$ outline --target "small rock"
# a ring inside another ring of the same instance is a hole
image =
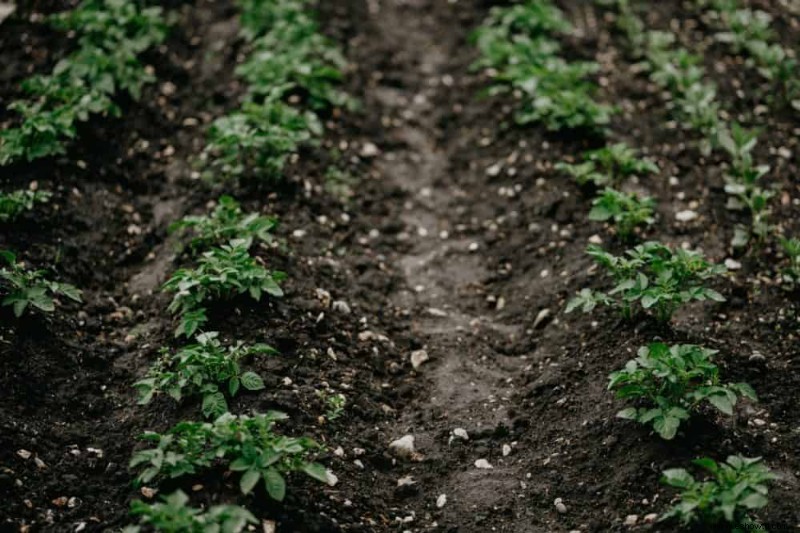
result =
[[[420,366],[429,360],[429,356],[426,350],[416,350],[411,353],[410,358],[411,363],[414,370],[418,370]]]
[[[474,466],[479,469],[493,469],[493,466],[485,459],[479,459],[475,461]]]
[[[416,482],[413,478],[412,476],[406,476],[399,478],[397,481],[397,487],[411,486],[415,484],[416,484]]]
[[[496,163],[486,169],[486,175],[491,177],[495,177],[499,175],[502,169],[502,163]]]
[[[315,291],[315,295],[317,299],[322,303],[323,308],[328,308],[331,304],[331,297],[330,292],[324,289],[318,288]]]
[[[338,477],[330,470],[326,470],[326,483],[330,486],[332,487],[337,485],[338,483]]]
[[[141,493],[145,498],[150,499],[154,498],[158,491],[154,489],[149,487],[144,486],[140,490]]]
[[[631,527],[636,525],[638,521],[638,516],[634,514],[630,515],[627,515],[624,521],[624,525]]]
[[[16,8],[15,3],[0,2],[0,24],[5,19],[15,12]]]
[[[730,270],[740,270],[742,267],[742,263],[738,261],[731,258],[727,258],[724,263],[725,266]]]
[[[676,213],[674,218],[680,222],[688,222],[693,220],[698,217],[698,213],[692,210],[684,210]]]
[[[363,144],[360,152],[360,156],[368,158],[375,157],[380,154],[380,150],[375,144],[370,142],[367,142]]]
[[[461,428],[457,428],[453,430],[453,435],[460,438],[464,440],[469,440],[469,436],[467,431],[465,429]]]
[[[761,363],[766,361],[766,357],[761,353],[758,351],[754,351],[751,355],[748,360],[751,362],[757,363]]]
[[[394,441],[389,444],[389,450],[396,456],[402,458],[411,458],[415,453],[415,447],[414,445],[415,439],[413,435],[406,435],[401,438]]]
[[[550,309],[544,307],[537,315],[535,319],[533,325],[534,330],[543,323],[543,322],[551,313]]]
[[[276,522],[268,520],[266,520],[262,522],[262,527],[263,533],[277,533],[277,526]]]
[[[563,502],[562,498],[556,498],[554,501],[554,505],[559,514],[566,514],[567,510],[567,508]]]
[[[338,300],[333,302],[332,307],[333,310],[342,314],[348,315],[351,314],[351,309],[349,305],[344,301]]]
[[[442,508],[446,505],[447,501],[447,497],[445,494],[441,494],[437,499],[436,504],[437,508],[441,509]]]
[[[446,311],[436,308],[431,307],[427,309],[427,313],[432,316],[437,317],[443,318],[448,316],[448,313]]]
[[[766,425],[767,423],[765,420],[756,418],[756,419],[753,420],[753,424],[759,427],[762,427]]]
[[[603,243],[602,237],[598,236],[600,235],[594,234],[596,235],[593,235],[588,239],[589,243],[599,245]]]
[[[658,514],[656,513],[651,513],[644,516],[644,522],[647,523],[654,523],[656,522],[658,518]]]
[[[512,449],[510,445],[506,444],[505,443],[502,447],[502,454],[505,458],[506,457],[511,454]]]
[[[42,470],[46,469],[47,467],[46,463],[41,459],[38,457],[34,457],[34,462],[39,469]]]
[[[23,449],[21,449],[17,451],[17,455],[22,458],[22,459],[27,460],[33,455],[30,451]]]

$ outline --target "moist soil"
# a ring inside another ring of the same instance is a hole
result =
[[[641,237],[701,249],[713,260],[736,259],[742,266],[717,285],[727,303],[689,306],[664,327],[644,319],[626,323],[610,312],[565,316],[564,302],[580,288],[606,283],[584,252],[591,238],[618,252],[626,248],[601,224],[586,220],[593,193],[552,170],[554,165],[604,141],[585,132],[554,133],[513,126],[514,95],[480,99],[490,80],[469,68],[477,56],[468,38],[493,4],[478,0],[341,0],[320,6],[325,31],[342,45],[351,64],[346,88],[362,103],[359,111],[330,113],[325,139],[292,159],[282,182],[209,185],[192,177],[207,123],[236,106],[242,89],[232,70],[243,51],[232,1],[165,2],[178,18],[167,42],[144,57],[159,79],[138,102],[122,100],[122,118],[93,118],[66,156],[0,169],[3,191],[30,185],[55,192],[49,204],[0,229],[0,247],[18,251],[23,260],[83,289],[85,304],[63,303],[54,315],[15,318],[6,307],[0,311],[0,527],[9,531],[107,531],[127,525],[130,500],[143,497],[126,465],[143,430],[164,431],[180,420],[200,418],[197,402],[161,400],[139,407],[132,386],[164,348],[179,347],[160,286],[175,269],[191,262],[167,227],[186,214],[200,214],[222,192],[236,196],[246,209],[280,217],[277,243],[256,249],[266,266],[288,272],[283,299],[223,302],[211,308],[211,323],[224,339],[269,343],[281,353],[249,363],[268,384],[264,392],[241,394],[230,404],[234,413],[279,409],[292,417],[279,428],[287,434],[312,436],[326,447],[320,458],[340,479],[333,488],[294,475],[285,503],[271,502],[261,488],[244,498],[231,474],[222,469],[160,485],[162,494],[181,487],[196,505],[239,502],[281,532],[441,531],[460,532],[676,531],[675,524],[654,524],[645,516],[665,511],[675,494],[658,483],[662,469],[686,466],[693,457],[760,456],[780,475],[758,520],[771,531],[790,531],[800,523],[797,432],[800,428],[797,295],[776,282],[783,258],[770,246],[735,255],[728,246],[738,215],[726,210],[722,158],[701,156],[692,134],[673,121],[666,100],[639,70],[613,25],[613,15],[578,0],[558,2],[577,29],[565,45],[565,56],[599,61],[599,99],[619,106],[608,139],[642,149],[663,171],[633,185],[659,201],[659,222]],[[606,391],[607,375],[630,359],[640,345],[657,340],[703,344],[718,350],[723,379],[752,383],[761,402],[740,406],[733,418],[702,412],[666,443],[643,427],[614,417],[622,406]],[[692,6],[662,1],[644,13],[649,27],[673,30],[685,46],[701,51],[729,116],[765,130],[755,158],[771,165],[770,183],[781,191],[775,202],[775,219],[790,236],[798,232],[797,113],[765,99],[774,92],[744,61],[713,41],[713,23]],[[20,94],[19,82],[34,72],[46,72],[73,44],[30,15],[71,6],[28,2],[0,26],[0,110]],[[797,17],[771,1],[751,3],[773,13],[785,46],[799,41]],[[407,434],[414,435],[417,454],[410,460],[396,459],[387,444]],[[330,421],[324,397],[342,392],[348,400],[342,416]],[[333,185],[325,176],[332,165],[351,178]],[[415,370],[409,354],[423,349],[430,359]],[[675,213],[690,208],[696,219],[677,223]],[[11,113],[0,111],[0,121],[14,121]],[[494,468],[476,468],[482,458]]]

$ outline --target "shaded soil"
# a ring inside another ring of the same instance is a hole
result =
[[[251,364],[266,380],[267,390],[240,396],[230,404],[233,412],[282,410],[292,417],[280,430],[313,436],[328,448],[321,458],[339,477],[339,485],[327,488],[293,476],[285,504],[271,503],[263,492],[239,497],[235,480],[221,470],[159,487],[191,491],[193,503],[239,502],[284,531],[674,531],[674,526],[645,523],[644,515],[663,512],[675,494],[659,485],[660,471],[706,455],[722,460],[729,452],[762,457],[781,476],[758,519],[775,532],[800,524],[798,508],[798,416],[797,296],[776,283],[782,257],[770,247],[734,257],[728,245],[737,216],[724,209],[723,159],[699,155],[691,134],[673,123],[662,95],[636,69],[610,14],[578,1],[559,2],[578,31],[565,47],[568,56],[599,61],[600,98],[620,106],[609,137],[638,147],[658,162],[663,172],[635,185],[659,200],[659,222],[643,237],[699,248],[716,261],[735,257],[743,266],[717,286],[729,302],[685,308],[667,328],[648,322],[624,323],[611,313],[563,315],[564,301],[582,287],[605,284],[583,251],[591,237],[618,251],[624,248],[601,224],[586,222],[592,194],[553,170],[553,165],[603,141],[580,133],[557,135],[512,126],[513,97],[475,98],[489,81],[468,67],[476,56],[467,38],[493,3],[479,0],[349,0],[321,6],[326,31],[342,44],[351,63],[347,87],[362,103],[361,113],[332,113],[322,146],[302,151],[280,184],[211,187],[191,178],[194,159],[203,146],[203,125],[236,105],[241,89],[232,71],[241,49],[232,2],[171,3],[180,16],[168,42],[147,57],[160,79],[139,102],[125,102],[122,120],[94,119],[66,157],[0,170],[3,191],[34,182],[56,194],[50,204],[0,232],[0,248],[19,250],[24,259],[85,290],[85,305],[64,304],[54,316],[16,319],[4,308],[0,319],[0,529],[64,531],[116,529],[126,524],[129,501],[139,496],[126,465],[139,434],[200,416],[196,402],[159,401],[139,408],[131,386],[164,347],[177,346],[159,285],[185,261],[165,228],[186,213],[201,213],[220,192],[234,193],[247,208],[280,217],[280,244],[257,251],[267,265],[289,272],[284,299],[261,302],[233,301],[212,308],[211,324],[227,339],[271,343],[282,354]],[[607,376],[651,340],[701,343],[717,349],[724,380],[751,382],[762,402],[738,408],[736,417],[697,416],[668,444],[640,426],[614,418],[621,406],[606,390]],[[755,158],[773,165],[770,181],[779,189],[775,218],[789,235],[798,232],[797,115],[775,104],[751,113],[769,87],[710,37],[712,30],[696,10],[668,1],[646,12],[649,27],[675,29],[686,46],[702,50],[729,114],[766,131]],[[29,68],[47,70],[66,42],[21,12],[0,30],[0,103],[12,100]],[[324,175],[333,164],[356,179],[350,197],[333,196]],[[414,434],[419,458],[397,461],[388,452],[389,441]],[[344,393],[348,402],[342,418],[325,420],[325,394]],[[779,14],[781,37],[789,45],[798,41],[796,22],[773,5],[758,4]],[[691,208],[700,216],[687,224],[676,222],[674,213]],[[423,349],[431,359],[415,370],[408,356]],[[335,300],[346,301],[350,314],[335,310]],[[568,512],[558,514],[554,499],[562,498]],[[492,470],[475,468],[478,458],[493,464]],[[469,440],[453,436],[456,428],[467,430]],[[638,525],[622,525],[633,513]]]

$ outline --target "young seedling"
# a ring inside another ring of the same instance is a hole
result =
[[[165,434],[147,433],[141,437],[156,447],[136,452],[129,463],[131,468],[143,468],[137,478],[138,483],[147,483],[159,477],[174,478],[196,473],[217,463],[224,463],[229,470],[242,473],[238,483],[242,494],[251,494],[259,481],[263,482],[269,497],[282,502],[286,491],[285,475],[294,472],[301,472],[324,483],[333,483],[333,478],[322,465],[309,461],[308,456],[320,446],[310,438],[294,438],[274,434],[275,423],[289,418],[282,413],[270,412],[251,416],[224,414],[211,423],[181,422]]]
[[[250,177],[261,180],[274,180],[280,176],[288,156],[298,150],[300,145],[309,141],[314,137],[322,133],[322,127],[316,116],[311,113],[301,113],[283,102],[275,100],[269,100],[261,104],[247,103],[238,111],[230,115],[219,118],[211,126],[208,133],[209,141],[201,158],[207,167],[206,176],[210,179],[227,179],[245,177]]]
[[[789,239],[785,238],[781,238],[780,241],[781,246],[788,257],[789,263],[787,267],[783,271],[783,276],[784,280],[793,286],[800,284],[800,239],[794,238]]]
[[[146,377],[133,385],[139,391],[139,404],[148,404],[156,394],[166,393],[176,401],[180,401],[184,396],[197,394],[202,396],[202,410],[205,417],[217,417],[229,411],[225,395],[220,389],[224,387],[232,398],[242,388],[251,391],[264,389],[264,382],[258,374],[250,371],[243,372],[240,366],[240,361],[252,355],[276,354],[276,350],[265,344],[245,345],[241,342],[226,347],[221,343],[217,332],[208,332],[196,336],[197,343],[185,347],[174,354],[165,349],[161,357],[150,369]]]
[[[604,222],[611,222],[616,229],[617,233],[621,239],[626,240],[632,236],[636,228],[640,226],[648,226],[654,223],[654,215],[655,201],[650,197],[640,198],[637,194],[620,192],[607,187],[593,202],[593,207],[589,214],[589,220]]]
[[[493,8],[485,23],[475,32],[473,39],[482,54],[474,67],[491,70],[495,83],[491,93],[513,90],[520,99],[520,106],[514,117],[518,124],[542,123],[551,131],[580,128],[599,131],[609,122],[613,109],[594,100],[595,85],[586,79],[598,69],[597,63],[583,62],[569,63],[559,56],[560,47],[551,34],[570,31],[570,26],[559,9],[548,0],[530,0],[516,5]]]
[[[702,525],[715,531],[729,530],[732,526],[735,531],[743,531],[751,529],[745,525],[750,521],[748,514],[767,505],[768,482],[778,478],[762,462],[762,458],[747,458],[740,455],[731,455],[721,465],[709,458],[696,459],[693,463],[709,473],[710,477],[702,481],[695,479],[685,468],[670,469],[663,472],[662,483],[680,490],[680,502],[662,516],[661,520],[677,520],[684,526],[692,524]]]
[[[0,251],[0,258],[7,266],[0,269],[0,294],[4,295],[2,302],[2,306],[11,306],[16,317],[21,317],[29,308],[49,313],[55,311],[56,297],[63,296],[80,304],[81,300],[81,291],[70,284],[54,282],[47,279],[45,270],[30,271],[25,269],[23,264],[18,262],[15,254],[8,251]]]
[[[686,420],[706,402],[712,405],[724,414],[731,415],[739,395],[757,401],[755,393],[747,383],[721,385],[719,381],[719,372],[711,357],[718,352],[693,345],[668,345],[658,342],[639,348],[638,357],[627,362],[624,369],[611,374],[608,389],[615,391],[617,398],[636,401],[645,405],[639,408],[630,407],[618,412],[618,417],[633,420],[643,424],[652,424],[654,430],[663,438],[667,440],[674,438],[682,421]]]
[[[12,222],[25,212],[33,209],[35,204],[46,203],[51,197],[51,193],[43,191],[23,190],[19,190],[6,194],[0,192],[0,222]]]
[[[139,524],[135,526],[127,526],[122,533],[140,533],[144,531],[157,531],[167,533],[239,533],[247,530],[248,526],[255,526],[260,522],[248,511],[242,507],[231,505],[216,505],[204,510],[189,506],[189,497],[183,492],[179,490],[169,495],[161,497],[161,502],[150,504],[138,500],[132,501],[130,514],[139,518]]]
[[[204,216],[188,216],[170,226],[170,231],[191,232],[193,236],[189,245],[194,252],[219,245],[234,239],[258,240],[269,243],[273,238],[271,232],[277,225],[277,219],[270,217],[265,217],[255,213],[244,213],[239,203],[230,196],[225,195],[220,197],[217,205],[210,215]]]
[[[343,415],[347,401],[346,396],[340,393],[331,393],[325,390],[319,390],[315,392],[325,403],[327,407],[325,418],[330,421],[336,420]]]
[[[561,162],[556,164],[555,168],[572,176],[581,186],[591,183],[598,187],[618,187],[624,179],[633,176],[643,176],[649,174],[656,174],[661,170],[654,162],[646,158],[642,158],[631,148],[623,143],[617,143],[598,149],[584,152],[582,156],[583,162],[575,164]]]
[[[259,264],[249,253],[251,240],[231,240],[227,244],[204,253],[200,258],[198,267],[194,269],[180,269],[164,284],[163,291],[175,293],[168,311],[181,316],[181,321],[176,331],[176,336],[184,335],[190,338],[206,321],[205,304],[210,301],[228,298],[238,295],[247,294],[258,302],[264,293],[274,297],[281,297],[283,292],[278,284],[287,277],[283,272],[269,271]]]
[[[701,253],[680,249],[674,250],[658,242],[648,242],[627,251],[624,256],[615,256],[594,245],[590,245],[587,251],[614,281],[614,287],[606,292],[584,289],[567,304],[566,313],[580,308],[584,312],[590,312],[599,304],[618,308],[625,319],[632,319],[637,305],[647,312],[652,312],[659,321],[668,322],[676,310],[688,302],[711,300],[719,302],[726,301],[722,294],[704,285],[707,281],[726,272],[725,266],[708,263]]]

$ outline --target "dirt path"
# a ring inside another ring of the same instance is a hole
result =
[[[484,190],[465,187],[471,179],[456,173],[451,162],[459,145],[443,140],[440,122],[459,118],[452,113],[455,58],[464,50],[467,27],[454,28],[456,8],[431,0],[383,1],[371,3],[375,36],[392,55],[391,68],[381,72],[382,79],[370,95],[392,121],[389,136],[394,143],[382,156],[377,165],[384,179],[408,193],[400,217],[406,230],[399,237],[407,251],[395,259],[404,276],[405,286],[391,297],[401,314],[411,317],[411,336],[430,359],[419,366],[422,392],[402,411],[395,429],[397,439],[405,434],[414,435],[421,462],[402,465],[397,477],[412,476],[418,490],[400,491],[402,507],[416,517],[414,526],[426,528],[436,523],[472,530],[498,505],[504,506],[519,486],[519,472],[508,455],[512,445],[508,431],[511,421],[507,407],[526,363],[522,358],[502,354],[496,347],[515,343],[523,332],[520,324],[502,324],[493,317],[503,304],[491,299],[487,305],[484,284],[493,266],[480,236],[470,229],[467,214],[474,213],[482,201]],[[493,466],[490,470],[477,468],[474,463],[482,458]],[[466,431],[468,441],[452,432],[457,429]]]

